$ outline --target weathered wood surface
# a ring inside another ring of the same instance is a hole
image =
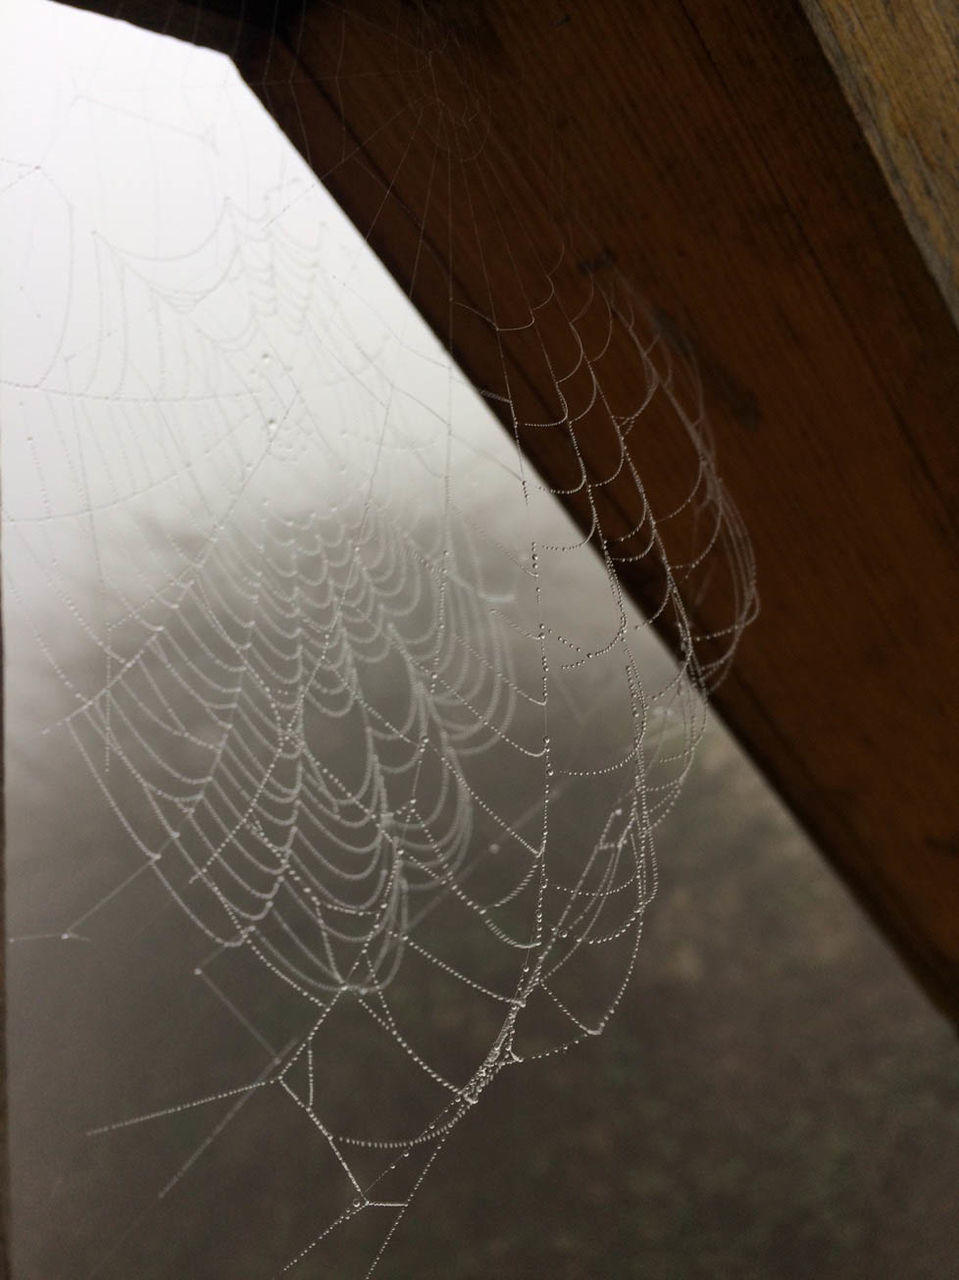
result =
[[[649,303],[651,341],[697,355],[721,468],[755,544],[763,606],[716,701],[727,720],[944,1009],[959,1014],[959,789],[955,782],[957,603],[959,599],[959,333],[799,1],[673,0],[642,6],[614,0],[535,5],[516,0],[407,4],[370,0],[345,6],[284,7],[241,29],[181,5],[122,8],[119,14],[224,48],[480,386],[504,377],[531,418],[556,405],[555,378],[541,351],[564,351],[567,309],[605,277],[628,280]],[[653,507],[663,513],[686,482],[690,458],[659,397],[629,440]],[[553,276],[560,304],[539,307],[534,342],[520,329],[497,347],[457,302],[495,303],[500,324],[528,313],[526,264],[556,262],[558,216],[570,243]],[[492,167],[484,205],[468,209],[453,183],[458,157],[482,129],[480,163]],[[545,475],[561,489],[571,470],[559,436],[532,432],[522,442]],[[614,402],[635,403],[636,360],[614,343],[602,373]],[[585,419],[578,436],[593,476],[613,476],[607,436]],[[607,521],[635,518],[636,489],[606,485]],[[709,630],[722,626],[723,591],[697,598],[696,620]],[[662,583],[626,576],[640,603],[662,605]],[[424,28],[433,42],[429,85],[423,85]],[[480,104],[480,116],[463,124],[469,102]]]
[[[803,0],[804,7],[919,247],[955,318],[959,319],[959,7],[951,0],[911,0],[894,3],[884,0]]]

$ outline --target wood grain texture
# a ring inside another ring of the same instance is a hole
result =
[[[959,1009],[959,817],[950,746],[959,717],[956,689],[945,675],[954,659],[959,572],[956,526],[959,338],[823,53],[798,5],[759,6],[708,0],[640,7],[612,2],[537,9],[504,0],[481,6],[433,8],[457,35],[445,48],[441,100],[456,104],[456,82],[486,86],[487,143],[508,192],[499,207],[482,211],[480,233],[423,194],[432,147],[427,133],[382,127],[409,108],[410,85],[396,70],[397,47],[417,48],[416,11],[375,5],[353,8],[346,43],[340,10],[316,8],[290,37],[296,64],[247,65],[248,78],[443,336],[448,336],[448,266],[469,295],[483,297],[472,239],[525,244],[528,258],[549,261],[555,240],[554,169],[528,161],[560,151],[573,264],[612,262],[647,297],[664,339],[698,354],[724,476],[744,513],[759,559],[763,609],[716,700],[727,720],[944,1006]],[[680,442],[653,422],[632,438],[636,462],[655,505],[666,508],[684,468]],[[506,353],[546,405],[551,379],[517,342]],[[460,336],[456,354],[481,386],[490,379],[481,340]],[[565,462],[539,440],[524,442],[543,473],[562,488]],[[421,225],[427,233],[437,270],[413,269]],[[353,165],[329,150],[343,144],[330,112],[358,146]],[[626,389],[635,366],[608,361],[608,384]],[[657,584],[629,581],[642,605],[657,609]],[[494,286],[505,315],[515,283],[504,269]],[[606,459],[583,432],[588,463],[600,475]],[[722,626],[715,600],[699,613],[706,629]],[[556,279],[562,295],[576,291],[572,273]],[[552,342],[546,320],[537,341]]]
[[[959,334],[799,0],[670,0],[643,6],[614,0],[532,6],[519,0],[401,3],[359,0],[280,12],[267,30],[248,25],[229,40],[241,71],[480,387],[504,377],[531,417],[555,407],[556,381],[541,352],[563,350],[566,315],[604,274],[628,281],[648,303],[649,343],[679,371],[695,351],[724,475],[756,547],[763,607],[715,700],[729,723],[943,1008],[959,1014],[959,790],[954,783],[959,687],[954,679],[959,591]],[[690,453],[660,397],[629,439],[653,508],[663,514],[688,480]],[[618,485],[607,432],[586,416],[578,433],[587,467],[604,483],[604,523],[635,520],[636,489]],[[559,305],[540,299],[534,343],[522,329],[491,345],[489,325],[468,323],[469,306],[495,306],[500,327],[529,310],[530,265],[549,263]],[[569,488],[570,458],[560,436],[533,432],[520,441],[551,484]],[[635,400],[636,360],[614,342],[602,374],[614,400]],[[453,172],[475,142],[474,163],[488,167],[487,200],[464,205]],[[702,629],[720,631],[731,606],[720,582],[692,602]],[[663,610],[663,583],[624,571],[625,580],[646,609]],[[673,389],[695,414],[693,381]]]
[[[959,319],[959,8],[949,0],[855,0],[803,0],[805,9],[908,224],[955,318]]]

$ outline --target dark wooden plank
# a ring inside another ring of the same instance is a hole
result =
[[[549,168],[529,161],[561,147],[569,256],[552,278],[569,311],[578,304],[583,263],[601,273],[611,263],[651,301],[654,320],[680,355],[690,346],[700,358],[722,466],[757,548],[764,608],[718,698],[721,711],[942,1003],[959,1008],[959,821],[949,746],[959,707],[946,673],[955,651],[958,337],[800,6],[678,2],[643,9],[612,3],[537,9],[505,1],[480,8],[438,5],[445,41],[418,10],[371,5],[345,21],[340,10],[316,9],[290,40],[297,59],[245,68],[250,81],[403,281],[412,278],[420,225],[440,263],[434,273],[417,268],[412,295],[481,385],[496,385],[480,334],[463,337],[446,318],[450,259],[458,290],[484,298],[476,237],[498,268],[494,293],[503,316],[522,316],[524,283],[495,251],[514,244],[534,272],[555,257],[557,202]],[[502,200],[481,212],[479,233],[448,210],[455,194],[422,204],[435,149],[429,129],[411,128],[409,114],[421,108],[414,51],[429,41],[443,52],[432,60],[437,116],[461,117],[473,86],[482,86],[486,152],[502,177]],[[636,461],[655,506],[664,511],[683,484],[682,441],[652,419],[633,439]],[[552,381],[533,351],[509,342],[508,353],[545,406],[552,403]],[[626,399],[636,366],[626,351],[603,367],[607,384]],[[608,445],[586,421],[579,438],[595,475],[609,464]],[[524,442],[545,474],[561,487],[566,465],[539,439]],[[697,606],[705,630],[722,629],[722,592]],[[562,347],[562,323],[541,314],[536,345]],[[631,584],[646,607],[658,605],[657,584]],[[361,149],[349,160],[331,111]],[[636,495],[618,494],[628,520]]]
[[[657,396],[630,437],[631,453],[653,507],[662,517],[687,486],[694,457],[677,426],[676,402],[695,416],[696,388],[682,373],[690,349],[698,358],[722,468],[756,546],[764,607],[716,698],[724,716],[944,1008],[959,1012],[959,802],[951,745],[959,719],[959,689],[949,675],[956,651],[959,335],[799,1],[675,0],[640,7],[614,0],[532,6],[517,0],[410,4],[370,2],[282,11],[269,34],[254,28],[233,48],[240,69],[481,387],[509,387],[524,419],[556,415],[556,369],[570,368],[569,316],[587,307],[577,326],[588,346],[600,341],[607,314],[594,287],[620,294],[625,281],[650,303],[638,324],[662,374],[674,369],[673,397]],[[640,490],[617,469],[616,442],[601,412],[588,412],[575,432],[611,530],[636,523]],[[566,487],[577,466],[567,432],[520,431],[520,442],[557,489]],[[636,350],[621,324],[602,363],[603,383],[616,407],[637,403]],[[700,628],[719,633],[736,611],[726,580],[685,582]],[[656,573],[625,567],[624,577],[646,608],[663,610],[665,585]],[[664,523],[666,542],[680,559],[694,531],[683,519]],[[503,333],[502,326],[527,320],[536,298],[535,327]],[[497,312],[498,335],[469,307]],[[546,263],[554,293],[542,291]]]

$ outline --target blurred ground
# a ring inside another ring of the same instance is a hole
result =
[[[627,1277],[642,1280],[707,1277],[950,1280],[959,1256],[959,1046],[954,1033],[935,1013],[756,775],[716,726],[702,748],[686,793],[658,842],[662,877],[628,997],[604,1036],[557,1057],[505,1071],[456,1130],[424,1184],[380,1265],[384,1280],[448,1280]],[[227,1112],[196,1112],[95,1140],[81,1137],[90,1121],[126,1115],[253,1077],[262,1065],[255,1044],[196,993],[185,995],[183,974],[196,940],[180,913],[146,888],[128,897],[114,919],[100,918],[98,950],[74,944],[73,954],[14,947],[11,974],[16,1280],[65,1280],[95,1274],[118,1280],[252,1280],[270,1275],[328,1217],[322,1156],[267,1108],[250,1106],[162,1204],[154,1198],[172,1170]],[[386,1224],[369,1221],[313,1254],[291,1274],[302,1279],[361,1275]],[[159,937],[178,963],[155,964]]]
[[[945,1280],[959,1274],[959,1046],[955,1033],[931,1008],[754,771],[715,732],[703,747],[692,780],[660,845],[662,885],[649,917],[638,973],[626,1004],[604,1037],[561,1058],[500,1077],[479,1113],[469,1117],[422,1194],[383,1271],[388,1277],[477,1277],[668,1280],[696,1277]]]

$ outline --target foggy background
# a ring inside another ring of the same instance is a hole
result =
[[[15,1277],[231,1280],[272,1276],[315,1237],[351,1194],[326,1145],[286,1094],[254,1085],[309,1024],[300,1000],[243,951],[196,975],[212,946],[143,858],[161,826],[99,731],[124,709],[103,696],[129,656],[138,698],[159,687],[195,740],[197,757],[178,761],[184,778],[217,742],[194,675],[231,654],[211,600],[250,617],[263,564],[295,579],[294,562],[348,584],[354,554],[372,570],[408,530],[410,556],[383,580],[412,597],[394,647],[402,658],[431,617],[429,569],[452,531],[461,565],[473,565],[478,649],[505,654],[519,690],[537,691],[540,653],[528,635],[496,619],[537,616],[593,645],[616,626],[618,603],[599,562],[548,494],[524,507],[514,448],[222,58],[62,7],[16,3],[2,15],[2,350],[10,1071]],[[625,999],[603,1035],[558,1055],[503,1071],[451,1134],[378,1267],[391,1277],[951,1277],[959,1251],[959,1058],[954,1033],[934,1012],[713,716],[676,806],[656,832],[660,882]],[[329,1029],[315,1068],[333,1118],[377,1132],[424,1121],[430,1108],[389,1048],[347,1021]],[[631,730],[619,675],[599,660],[551,686],[550,731],[562,770],[618,758]],[[503,821],[535,845],[543,818],[543,763],[491,748],[468,767],[493,816],[473,815],[477,894],[504,874]],[[475,1069],[496,1030],[483,1004],[407,957],[395,1004],[452,1068]],[[390,1223],[387,1211],[365,1210],[304,1257],[293,1276],[362,1276]],[[633,614],[632,651],[668,735],[697,730],[697,706],[675,703],[671,662]],[[552,813],[572,858],[615,803],[624,773],[558,793]],[[435,939],[477,980],[515,982],[506,949],[439,910]],[[576,965],[571,993],[592,1017],[609,1004],[628,958],[613,946]],[[391,724],[415,698],[386,657],[365,667],[364,697]],[[319,720],[313,728],[345,778],[365,768],[364,744]],[[496,723],[530,745],[543,733],[541,712],[522,705]],[[537,603],[528,570],[529,527],[565,549],[543,559]],[[661,761],[652,773],[671,797],[678,770]],[[155,668],[141,658],[150,629],[162,632]],[[297,607],[322,615],[320,587]],[[143,747],[141,774],[159,771]]]

